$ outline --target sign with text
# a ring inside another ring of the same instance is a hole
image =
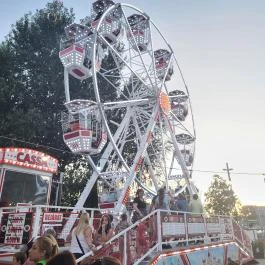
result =
[[[33,169],[45,172],[53,173],[57,173],[58,165],[58,160],[44,153],[37,151],[25,148],[0,148],[0,164],[6,164],[20,167]]]
[[[32,205],[31,203],[17,203],[16,207],[17,205],[17,207],[16,211],[21,213],[24,212],[29,212],[33,209],[31,209]]]
[[[0,243],[15,245],[24,244],[28,242],[29,240],[31,230],[32,218],[32,213],[11,213],[7,214],[3,214],[3,216],[1,222]]]
[[[166,216],[162,218],[162,235],[165,236],[172,236],[181,237],[185,237],[186,232],[185,225],[184,216],[182,215],[173,215],[169,216]]]
[[[63,220],[63,213],[55,212],[45,212],[43,215],[43,223],[61,223]]]

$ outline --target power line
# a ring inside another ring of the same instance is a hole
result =
[[[34,143],[27,141],[0,135],[0,138],[27,144],[37,147],[43,147],[47,149],[51,149],[59,152],[64,154],[67,153],[68,153],[74,156],[79,156],[79,154],[75,154],[65,149],[61,149],[46,145],[45,145]],[[225,173],[221,171],[207,170],[193,169],[188,171],[193,172],[208,173],[215,174],[220,174]],[[235,172],[233,171],[233,174],[236,175],[264,175],[264,173],[248,172]],[[166,169],[173,169],[181,171],[181,169],[179,168],[169,167]],[[100,157],[103,159],[108,160],[109,158]],[[234,169],[230,169],[228,166],[228,170],[230,171]],[[222,169],[225,171],[227,171],[227,167],[226,169]],[[231,182],[231,178],[229,173],[230,180]]]
[[[63,149],[61,149],[50,146],[39,144],[34,143],[27,141],[14,138],[12,138],[5,136],[1,136],[0,134],[0,138],[6,139],[9,140],[18,142],[27,144],[37,147],[43,147],[49,149],[50,149],[63,153],[69,153],[73,155],[73,153],[67,150]]]

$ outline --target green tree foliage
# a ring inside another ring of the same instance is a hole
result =
[[[77,161],[74,170],[80,166],[79,156],[73,155],[67,148],[63,141],[61,125],[61,111],[65,110],[64,104],[65,100],[64,87],[63,67],[59,58],[60,40],[64,32],[64,28],[74,21],[74,15],[72,11],[65,8],[61,1],[54,1],[47,4],[45,8],[38,10],[33,14],[27,14],[17,21],[6,40],[0,44],[0,126],[1,130],[0,147],[10,146],[25,147],[45,152],[57,158],[60,163],[60,171],[64,171],[65,165]],[[69,179],[75,176],[71,170],[65,172],[64,195],[63,199],[69,205],[73,206],[79,193],[82,191],[91,170],[87,165],[86,176],[73,180],[74,185],[72,185]],[[71,86],[79,86],[72,93],[73,98],[81,98],[89,92],[88,88],[91,87],[91,79],[83,82],[70,77]],[[71,188],[66,186],[71,184]],[[73,190],[73,194],[69,191]]]
[[[87,163],[86,166],[80,156],[73,155],[67,148],[63,141],[61,125],[61,112],[65,110],[64,104],[65,100],[63,66],[59,58],[60,41],[64,34],[64,28],[75,21],[73,11],[65,8],[62,1],[54,1],[47,4],[45,8],[38,10],[31,14],[27,14],[17,21],[6,40],[0,44],[0,146],[20,146],[45,152],[57,158],[60,163],[60,171],[65,172],[63,187],[63,196],[62,203],[73,206],[91,174],[91,169]],[[70,76],[71,99],[84,98],[94,100],[92,77],[81,82]],[[104,78],[98,75],[99,87],[104,89],[100,94],[109,97],[109,102],[117,96]],[[106,57],[102,63],[104,68],[112,67],[114,61]],[[115,87],[119,87],[119,79],[111,80]]]
[[[76,204],[78,199],[86,184],[89,179],[91,172],[89,169],[89,165],[87,161],[83,158],[82,158],[77,161],[66,166],[63,180],[62,195],[62,199],[63,205],[68,206],[72,206]],[[93,207],[97,207],[98,201],[96,194],[97,194],[96,186],[95,184],[92,190],[92,191],[87,199],[85,205],[83,206],[92,208]]]
[[[214,175],[213,178],[212,182],[208,190],[205,194],[205,203],[204,207],[207,213],[211,214],[212,215],[231,215],[237,213],[236,208],[236,204],[237,206],[238,199],[233,190],[231,184],[228,184],[222,177],[218,175]]]
[[[55,1],[47,4],[46,8],[39,10],[34,14],[28,14],[17,21],[11,32],[5,42],[1,44],[0,53],[0,66],[1,72],[0,76],[1,114],[0,120],[1,134],[10,138],[22,139],[27,142],[38,143],[39,145],[52,146],[55,148],[65,149],[61,134],[60,113],[64,108],[64,101],[63,68],[58,56],[59,50],[60,37],[64,31],[64,27],[74,20],[74,16],[72,12],[63,7],[62,2]],[[53,149],[49,149],[18,142],[14,143],[2,138],[0,142],[1,146],[8,146],[12,145],[28,147],[38,149],[60,158],[60,162],[69,157],[69,153],[59,153]]]

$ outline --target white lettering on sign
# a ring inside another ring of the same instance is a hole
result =
[[[25,148],[0,148],[0,160],[0,164],[9,164],[13,166],[17,166],[22,167],[29,169],[31,168],[37,170],[53,173],[57,173],[58,165],[58,160],[48,155],[41,152]],[[3,155],[1,155],[2,152]]]
[[[14,214],[9,214],[8,219],[5,236],[5,240],[4,243],[7,244],[22,244],[22,242],[24,226],[26,215],[25,213],[18,213]]]
[[[62,222],[63,220],[63,213],[44,213],[43,218],[43,223],[47,223],[50,222],[48,223],[55,222]]]
[[[184,176],[180,174],[178,175],[170,175],[168,178],[168,180],[174,180],[179,179],[183,179],[184,177]]]

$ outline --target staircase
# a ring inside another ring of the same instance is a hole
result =
[[[242,264],[247,262],[253,259],[251,243],[243,229],[235,222],[232,217],[222,216],[218,216],[206,217],[202,215],[187,213],[183,213],[172,211],[156,210],[112,238],[103,248],[101,245],[95,253],[88,253],[77,261],[79,261],[92,254],[97,256],[110,255],[119,258],[123,265],[138,264],[169,264],[192,265],[195,259],[201,259],[201,265],[229,265],[233,261]]]

